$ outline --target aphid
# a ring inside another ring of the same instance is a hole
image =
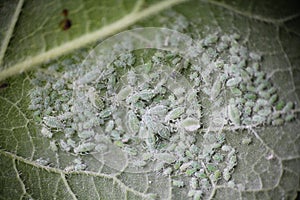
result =
[[[180,180],[174,180],[172,181],[173,185],[173,186],[180,187],[178,188],[184,187],[184,182]]]
[[[231,181],[228,181],[227,185],[229,186],[227,187],[234,188],[235,186],[235,182],[233,180],[229,180]]]
[[[140,91],[138,95],[139,95],[139,96],[142,100],[149,101],[154,98],[156,94],[155,94],[153,90],[147,89]]]
[[[127,116],[128,121],[127,122],[127,123],[129,131],[133,134],[136,134],[139,130],[140,126],[140,122],[135,113],[132,110],[128,111]]]
[[[231,91],[234,96],[241,96],[242,94],[241,90],[235,87],[233,87],[232,86]]]
[[[74,165],[70,165],[66,167],[65,167],[64,171],[66,172],[70,172],[75,170],[75,166]]]
[[[49,162],[50,164],[49,159],[38,158],[35,162],[40,165],[45,166],[49,164]]]
[[[285,105],[284,101],[280,100],[281,101],[277,102],[276,107],[275,105],[276,110],[282,110],[283,109]]]
[[[242,139],[242,144],[247,145],[251,144],[252,142],[252,138],[247,137]]]
[[[286,113],[292,110],[292,109],[294,105],[292,102],[288,102],[284,107],[282,110],[282,112]]]
[[[91,142],[87,142],[87,143],[80,144],[80,145],[74,148],[74,153],[77,153],[75,154],[80,153],[88,152],[92,150],[93,150],[96,145],[95,144]]]
[[[231,87],[238,85],[242,80],[242,78],[240,77],[235,77],[230,79],[226,82],[226,86]]]
[[[99,117],[104,118],[106,118],[112,115],[112,109],[109,107],[103,110],[99,113]]]
[[[258,54],[253,52],[250,52],[249,55],[250,58],[255,61],[260,61],[261,59],[261,55]]]
[[[172,173],[173,169],[170,167],[166,168],[163,172],[163,175],[168,176]]]
[[[199,172],[196,172],[195,175],[197,178],[207,178],[207,174],[206,176],[204,169],[200,169]]]
[[[55,117],[49,116],[45,116],[43,119],[44,124],[49,127],[52,128],[64,128],[64,124]]]
[[[158,154],[154,154],[154,156],[157,160],[162,161],[168,164],[174,163],[177,159],[177,157],[169,153],[156,153]]]
[[[265,122],[266,118],[265,116],[258,115],[254,115],[252,118],[253,122],[256,123],[260,124]]]
[[[232,150],[232,147],[228,145],[223,145],[221,149],[222,149],[222,151],[228,152]]]
[[[235,125],[240,125],[240,112],[237,107],[233,105],[229,105],[228,108],[228,116],[231,122]]]
[[[284,120],[282,119],[276,119],[272,121],[272,125],[277,126],[283,125],[284,124]]]
[[[225,181],[229,181],[231,177],[231,175],[229,171],[231,171],[227,168],[226,167],[223,171],[223,177]]]
[[[191,166],[192,162],[186,162],[188,163],[184,163],[179,167],[181,168],[179,168],[181,172],[184,172]]]
[[[210,99],[213,100],[219,95],[221,91],[222,83],[219,77],[218,76],[212,87],[211,91],[210,95],[211,93]]]
[[[96,145],[95,148],[96,151],[102,153],[107,152],[109,148],[107,144],[103,143],[100,143]]]
[[[55,140],[51,140],[50,143],[50,150],[54,152],[57,152],[58,150],[58,146],[57,148],[56,141]]]
[[[203,192],[200,190],[196,190],[193,196],[193,200],[201,200],[201,199]]]
[[[220,170],[216,170],[213,174],[211,174],[210,178],[214,181],[216,182],[220,179],[221,175],[221,171]]]
[[[270,154],[265,158],[268,160],[273,160],[275,158],[274,154],[270,153],[272,154]]]
[[[265,108],[258,111],[258,115],[264,116],[265,117],[271,114],[271,109],[267,107],[265,107]]]
[[[250,92],[255,93],[256,92],[256,88],[254,86],[247,84],[246,89]]]
[[[86,139],[91,137],[95,135],[94,131],[90,130],[86,130],[78,132],[78,137],[80,137],[82,139]]]
[[[189,117],[185,119],[180,122],[181,127],[182,127],[187,131],[192,132],[198,130],[200,128],[200,124],[199,120],[192,118]]]
[[[215,153],[217,154],[213,155],[213,160],[217,162],[222,162],[224,158],[224,156],[219,153]]]
[[[105,130],[106,133],[110,133],[114,128],[115,125],[113,120],[109,120],[106,125]]]
[[[69,138],[67,140],[67,145],[72,146],[70,147],[75,147],[75,143],[76,145],[75,141]]]
[[[117,100],[120,101],[124,100],[129,96],[132,91],[132,88],[130,87],[124,87],[126,88],[122,88],[117,95]]]
[[[158,130],[157,134],[158,132],[158,135],[165,139],[169,139],[171,134],[168,127],[164,126],[163,126]]]
[[[196,189],[197,189],[199,185],[198,186],[198,182],[197,178],[193,177],[192,177],[190,181],[190,187],[195,190]]]
[[[167,114],[165,118],[165,122],[167,122],[171,120],[173,120],[180,117],[183,113],[184,113],[185,109],[184,107],[178,107],[172,110]]]
[[[289,114],[285,117],[285,121],[288,122],[292,121],[295,117],[296,116],[292,113],[290,114]]]
[[[270,94],[268,92],[264,91],[259,91],[260,98],[261,97],[265,99],[269,99],[270,98]]]
[[[71,149],[71,148],[65,141],[61,139],[59,143],[60,146],[62,150],[67,151],[65,152],[69,152]]]
[[[43,126],[41,130],[41,134],[45,137],[50,138],[52,138],[53,134],[50,130],[47,130],[49,129]]]
[[[278,95],[277,94],[273,94],[270,98],[269,100],[269,104],[271,105],[275,105],[274,104],[278,99]]]
[[[75,171],[81,171],[86,169],[87,167],[87,165],[83,163],[79,163],[75,165],[74,168]]]

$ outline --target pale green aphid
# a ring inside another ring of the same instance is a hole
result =
[[[135,113],[131,110],[127,113],[128,120],[127,123],[129,131],[133,134],[136,134],[139,130],[140,126],[140,122]]]
[[[174,163],[177,159],[177,157],[169,153],[158,153],[153,156],[158,160],[168,164]]]
[[[43,119],[44,124],[49,127],[52,128],[63,128],[64,126],[64,124],[55,117],[49,116],[45,116]]]
[[[173,171],[172,167],[170,167],[166,168],[163,172],[163,175],[168,176],[173,172]]]
[[[228,184],[228,187],[234,188],[235,186],[235,182],[233,180],[229,180],[231,181],[228,181],[227,186]]]
[[[203,192],[200,190],[196,190],[193,197],[193,200],[201,200],[201,199]]]
[[[282,110],[285,114],[286,113],[292,110],[292,109],[294,105],[292,102],[288,102],[284,107]]]
[[[258,111],[258,115],[264,116],[265,117],[271,114],[271,112],[272,112],[270,108],[267,107]]]
[[[112,115],[112,110],[109,106],[109,108],[107,108],[103,110],[99,113],[99,117],[104,118],[106,118]]]
[[[128,86],[129,87],[125,87],[121,89],[117,95],[117,100],[120,101],[124,100],[131,94],[132,90],[132,88]]]
[[[219,76],[218,78],[217,76],[216,80],[213,85],[211,90],[210,97],[211,100],[215,100],[218,95],[220,94],[222,86],[222,83]]]
[[[247,137],[242,139],[242,144],[247,145],[251,144],[252,142],[252,138]]]
[[[235,77],[230,79],[226,82],[226,86],[230,87],[237,86],[242,80],[242,78],[240,77]]]
[[[292,113],[290,114],[289,114],[285,117],[285,121],[288,122],[292,121],[295,117],[296,116]]]
[[[91,142],[89,142],[81,144],[75,148],[74,149],[74,153],[81,153],[88,152],[94,149],[96,145],[95,144]]]
[[[61,139],[59,143],[60,146],[62,150],[67,151],[65,152],[69,152],[71,149],[70,145],[68,145],[65,141]]]
[[[274,104],[278,99],[278,95],[277,94],[273,94],[270,98],[269,101],[270,105],[274,105]]]
[[[47,130],[49,129],[43,126],[41,130],[41,133],[44,137],[51,138],[53,137],[53,133],[49,130]]]
[[[228,108],[228,116],[231,122],[235,125],[240,125],[240,112],[237,107],[233,105],[229,105]]]
[[[180,187],[184,187],[184,182],[180,180],[173,180],[172,183],[173,181],[173,186]]]
[[[82,139],[86,139],[91,137],[95,135],[94,131],[90,130],[83,130],[85,131],[78,132],[78,136]]]
[[[276,119],[272,121],[272,125],[277,126],[283,125],[284,124],[284,120],[279,118],[280,119]]]
[[[96,151],[102,153],[106,152],[108,149],[108,145],[104,143],[100,143],[96,145],[95,148]]]
[[[158,133],[157,131],[158,135],[165,139],[169,139],[171,134],[169,128],[165,126],[162,126],[158,131]]]
[[[222,151],[228,152],[232,150],[232,147],[228,145],[223,145],[221,149],[222,149]]]
[[[190,181],[190,187],[195,190],[196,189],[199,187],[198,180],[197,178],[193,177],[192,177]]]
[[[72,146],[70,147],[75,147],[76,144],[75,141],[70,138],[68,138],[67,141],[67,145]]]
[[[185,109],[184,107],[178,107],[172,110],[167,114],[165,118],[165,122],[167,122],[171,120],[177,119],[178,118],[184,113]]]
[[[180,122],[181,127],[185,129],[187,131],[192,132],[198,130],[200,128],[200,124],[199,120],[194,118],[189,117],[185,119]]]
[[[231,175],[229,171],[231,171],[227,168],[226,167],[223,171],[223,177],[225,181],[229,181],[229,180],[231,177]]]
[[[142,100],[149,101],[154,98],[154,97],[156,94],[153,90],[147,89],[140,91],[138,95],[139,95],[139,96]]]
[[[185,172],[192,164],[192,162],[186,162],[188,163],[184,163],[179,167],[181,168],[179,168],[181,172]]]
[[[56,141],[55,140],[51,140],[50,143],[50,150],[54,152],[57,152],[58,150],[58,146],[57,148]]]
[[[114,128],[114,124],[115,126],[114,121],[115,120],[109,120],[106,125],[105,130],[106,133],[110,133]]]
[[[264,91],[259,91],[260,98],[261,97],[265,99],[269,99],[270,98],[270,94],[268,92]]]
[[[245,98],[251,100],[255,101],[257,97],[255,93],[254,93],[249,92],[245,94]],[[254,102],[253,101],[253,103],[254,103]]]
[[[242,91],[239,89],[235,87],[233,87],[232,86],[231,91],[234,96],[241,96],[242,95]]]

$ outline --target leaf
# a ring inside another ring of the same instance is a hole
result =
[[[68,170],[77,156],[63,151],[53,152],[50,148],[50,139],[41,135],[41,124],[30,109],[30,91],[37,86],[31,83],[40,73],[52,72],[59,65],[59,76],[71,68],[78,68],[85,58],[90,47],[80,48],[89,43],[93,48],[97,41],[127,28],[155,26],[159,27],[178,28],[181,17],[188,19],[188,28],[179,30],[196,39],[202,39],[215,32],[222,34],[238,32],[241,36],[240,42],[250,50],[262,55],[261,71],[265,72],[268,79],[276,87],[279,98],[286,102],[290,101],[295,102],[296,119],[281,126],[263,125],[249,129],[225,125],[221,128],[216,125],[226,137],[225,144],[237,151],[237,164],[231,178],[236,184],[233,189],[223,178],[213,185],[209,191],[205,191],[204,199],[296,199],[300,177],[299,102],[300,89],[299,69],[299,49],[300,41],[299,18],[300,9],[291,2],[287,3],[268,1],[193,1],[184,3],[180,1],[144,2],[131,21],[114,28],[114,22],[118,24],[128,16],[132,16],[132,10],[136,4],[131,1],[124,1],[121,7],[114,2],[106,2],[98,6],[93,2],[70,2],[66,3],[52,2],[40,4],[23,1],[8,1],[0,6],[6,15],[1,16],[0,23],[18,18],[17,23],[11,22],[1,27],[1,50],[5,52],[2,62],[4,63],[0,77],[16,74],[26,69],[24,62],[29,69],[46,61],[50,58],[60,57],[44,65],[35,72],[27,72],[7,79],[1,83],[0,92],[0,199],[149,199],[156,194],[158,199],[187,199],[189,184],[189,176],[172,174],[164,177],[162,171],[157,172],[150,167],[133,167],[128,163],[129,159],[118,149],[114,149],[102,158],[89,154],[81,156],[88,168],[78,171]],[[203,94],[201,100],[203,107],[202,111],[203,117],[201,130],[209,125],[208,115],[214,116],[213,120],[217,123],[219,118],[211,109],[211,104]],[[212,134],[198,134],[197,139],[200,151],[207,148],[217,140]],[[59,23],[63,17],[60,13],[64,7],[68,9],[73,25],[68,31],[60,30]],[[138,59],[142,58],[146,62],[153,54],[135,52]],[[186,184],[181,189],[172,185],[172,180],[182,180]],[[251,138],[251,144],[242,144],[243,138]],[[75,43],[79,45],[64,49],[65,45]],[[108,21],[99,25],[97,21],[104,18]],[[228,163],[226,151],[220,151]],[[98,32],[97,37],[89,37],[92,32]],[[46,35],[45,44],[38,39]],[[22,5],[22,10],[19,14],[17,7]],[[38,62],[29,60],[41,57]],[[82,22],[83,15],[89,23]],[[48,53],[53,51],[55,55],[49,57]],[[84,27],[91,24],[87,31]],[[10,75],[6,70],[13,70]],[[88,38],[81,41],[82,36]],[[217,109],[217,114],[223,112]],[[13,33],[8,32],[12,27]],[[218,97],[223,95],[222,90]],[[168,7],[177,4],[172,8]],[[229,100],[226,96],[225,101]]]
[[[20,0],[13,16],[7,19],[3,18],[3,21],[9,21],[7,30],[1,31],[4,37],[2,41],[0,62],[1,66],[0,79],[1,80],[29,69],[50,59],[63,55],[88,44],[97,41],[128,27],[138,21],[162,10],[177,4],[186,0],[161,1],[160,3],[150,2],[146,3],[142,0],[134,2],[132,1],[127,1],[121,4],[111,1],[103,5],[96,1],[80,2],[72,1],[72,3],[50,2],[47,3],[27,2],[23,5],[23,1]],[[72,25],[69,31],[65,31],[61,30],[61,23],[65,19],[61,14],[63,9],[69,9],[69,15]],[[8,16],[13,10],[13,5],[15,1],[7,2],[2,7],[11,6],[12,10],[2,9]],[[14,25],[18,19],[18,27]],[[18,15],[22,9],[21,16]],[[33,20],[35,23],[28,23]]]

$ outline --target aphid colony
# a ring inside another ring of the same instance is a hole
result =
[[[294,104],[291,102],[284,103],[277,94],[277,90],[267,78],[265,73],[260,70],[261,55],[249,51],[246,47],[239,44],[238,41],[241,37],[237,34],[219,36],[219,33],[215,33],[198,42],[203,49],[202,55],[198,61],[204,64],[197,66],[192,66],[192,71],[189,77],[193,84],[194,88],[199,88],[199,77],[201,77],[203,89],[201,90],[208,96],[212,103],[211,110],[217,109],[219,113],[222,108],[227,107],[222,110],[227,119],[229,124],[236,127],[253,127],[266,124],[269,125],[281,125],[286,122],[292,121],[295,117],[293,110]],[[223,59],[224,53],[229,59]],[[213,121],[216,117],[212,116]]]
[[[84,65],[80,68],[73,66],[74,59],[67,60],[60,66],[52,66],[48,69],[37,72],[36,78],[31,81],[36,87],[30,91],[31,102],[29,109],[34,110],[33,115],[37,122],[41,124],[41,134],[50,140],[49,147],[53,152],[65,151],[73,154],[78,157],[71,165],[66,167],[65,171],[84,170],[89,166],[79,159],[81,155],[98,152],[102,153],[108,149],[99,140],[103,135],[128,155],[129,163],[138,168],[153,165],[154,170],[166,176],[176,176],[171,184],[177,187],[189,187],[188,196],[199,199],[208,195],[213,186],[222,181],[227,183],[229,187],[235,187],[232,174],[237,163],[237,153],[235,149],[227,144],[222,129],[215,130],[212,123],[202,124],[204,114],[200,105],[205,97],[211,103],[205,106],[212,120],[216,120],[214,113],[224,114],[226,120],[222,125],[237,128],[253,127],[265,124],[280,125],[294,118],[293,110],[294,104],[281,101],[276,93],[276,89],[266,78],[264,73],[259,71],[260,57],[257,53],[252,53],[238,43],[238,34],[220,36],[216,32],[199,41],[196,57],[201,64],[191,66],[183,59],[175,54],[158,51],[149,59],[137,67],[138,58],[132,52],[123,52],[110,66]],[[246,138],[242,144],[250,144],[252,139]],[[188,183],[182,180],[183,176],[190,178]],[[187,75],[189,82],[181,74]]]

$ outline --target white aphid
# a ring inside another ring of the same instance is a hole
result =
[[[177,119],[178,118],[184,113],[185,109],[184,107],[178,107],[172,110],[167,114],[165,118],[165,122],[167,122],[171,120]]]
[[[226,86],[231,87],[238,85],[242,80],[242,78],[240,77],[235,77],[230,79],[226,82]]]
[[[128,110],[127,117],[127,125],[129,130],[132,134],[136,134],[139,130],[140,126],[140,122],[135,113],[131,110],[129,112]]]
[[[85,131],[81,131],[78,133],[78,137],[83,138],[81,139],[86,139],[91,137],[95,135],[94,131],[92,130],[83,130]]]
[[[220,77],[217,77],[217,78],[212,87],[210,94],[210,98],[211,100],[215,100],[218,95],[220,94],[222,86],[222,83]]]
[[[189,117],[185,119],[180,122],[180,126],[184,128],[187,131],[192,132],[198,130],[200,128],[200,124],[199,120],[194,118]]]
[[[173,180],[173,186],[180,187],[184,187],[184,182],[180,180]]]
[[[80,145],[74,148],[74,153],[77,153],[75,154],[80,153],[88,152],[92,150],[93,150],[96,145],[94,143],[88,142],[86,143],[80,144]]]
[[[49,116],[45,116],[43,119],[44,124],[49,127],[52,128],[63,128],[64,126],[64,124],[59,120],[55,117]]]
[[[58,146],[57,148],[56,141],[55,140],[51,140],[50,143],[50,147],[51,151],[56,152],[58,151]]]
[[[53,134],[50,130],[47,130],[49,129],[43,126],[41,130],[41,134],[45,137],[50,138],[52,138]]]
[[[117,95],[117,100],[121,101],[126,99],[131,93],[132,92],[132,88],[128,86],[123,88],[122,88]]]
[[[231,122],[235,125],[240,125],[240,112],[238,108],[234,105],[229,105],[228,108],[228,116]]]

